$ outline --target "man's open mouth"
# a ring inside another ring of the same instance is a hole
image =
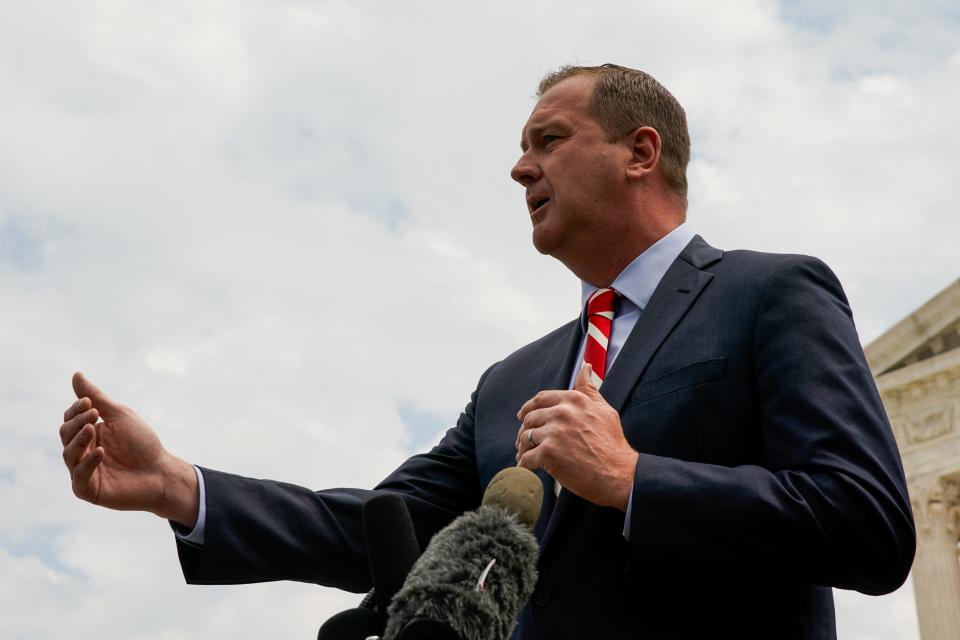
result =
[[[536,198],[530,201],[530,206],[531,214],[536,213],[541,207],[549,202],[549,198]]]

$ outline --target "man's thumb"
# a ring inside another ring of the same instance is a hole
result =
[[[574,385],[574,389],[590,395],[594,395],[598,393],[598,387],[595,381],[595,374],[591,364],[585,362],[579,372]]]
[[[72,384],[74,392],[78,398],[87,397],[91,399],[93,406],[100,410],[116,408],[116,404],[101,390],[86,378],[82,373],[78,371],[72,376]]]

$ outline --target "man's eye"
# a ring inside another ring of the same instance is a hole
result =
[[[544,135],[542,138],[542,144],[547,145],[556,140],[559,139],[559,136],[553,135]]]

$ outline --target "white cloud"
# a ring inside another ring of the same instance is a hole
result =
[[[184,588],[168,530],[153,517],[106,513],[75,502],[59,459],[58,416],[70,401],[69,374],[78,367],[152,422],[173,451],[200,464],[317,487],[372,484],[405,458],[410,441],[397,406],[455,419],[485,366],[576,314],[579,286],[561,266],[531,249],[522,192],[508,177],[538,77],[560,63],[614,61],[649,70],[671,88],[687,109],[694,140],[690,221],[713,244],[816,254],[826,259],[844,280],[864,339],[873,338],[957,276],[958,195],[958,23],[935,1],[924,7],[851,2],[833,8],[801,3],[488,3],[466,9],[453,3],[239,2],[36,2],[0,7],[0,344],[4,447],[0,447],[0,572],[5,575],[0,637],[58,637],[67,626],[78,636],[143,638],[301,636],[356,598],[305,585]],[[876,599],[837,594],[841,637],[917,638],[911,593]]]

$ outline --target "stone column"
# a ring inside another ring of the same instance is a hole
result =
[[[958,534],[960,530],[960,483],[954,479],[938,479],[930,482],[910,487],[918,537],[916,557],[913,566],[913,578],[921,640],[955,640],[960,637],[960,560],[958,556]]]

